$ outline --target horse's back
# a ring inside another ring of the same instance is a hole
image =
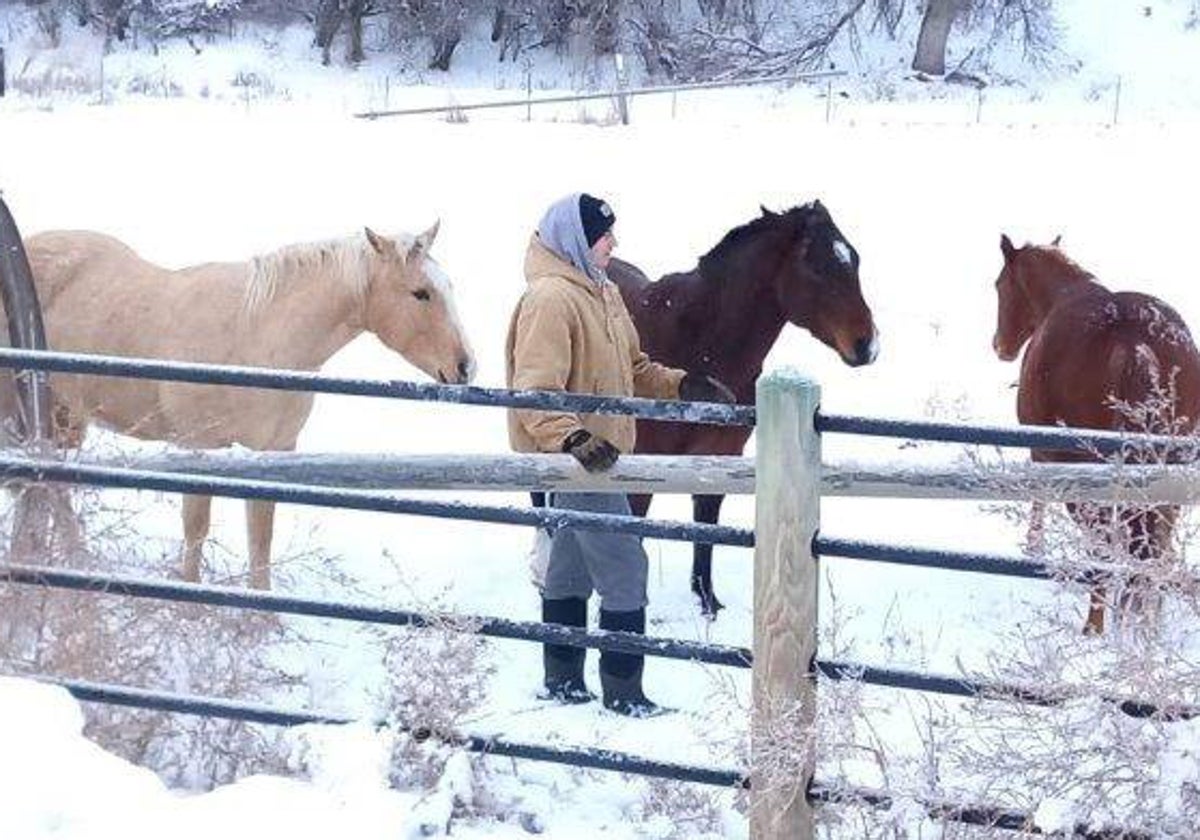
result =
[[[1141,407],[1168,397],[1174,417],[1187,417],[1191,427],[1200,415],[1200,356],[1186,323],[1172,307],[1155,297],[1135,292],[1113,293],[1099,287],[1064,299],[1050,311],[1041,327],[1034,333],[1023,361],[1018,406],[1021,422],[1040,424],[1065,423],[1072,426],[1112,429],[1128,425],[1130,420],[1115,403]]]
[[[116,264],[132,266],[147,265],[131,248],[113,237],[98,232],[77,230],[59,230],[35,234],[25,240],[25,247],[42,307],[48,308],[63,291],[94,276],[99,266],[106,264]]]

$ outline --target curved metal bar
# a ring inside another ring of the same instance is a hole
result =
[[[18,229],[6,202],[0,196],[0,292],[5,310],[9,340],[12,347],[45,352],[46,342],[42,312],[32,274]],[[23,441],[50,440],[53,434],[49,392],[45,373],[31,369],[18,369],[14,374],[19,408],[16,419],[20,426],[19,433]]]

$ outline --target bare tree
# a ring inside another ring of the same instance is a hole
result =
[[[964,11],[966,0],[928,0],[922,19],[912,66],[914,70],[937,75],[945,75],[945,60],[947,45],[951,29],[957,17]]]

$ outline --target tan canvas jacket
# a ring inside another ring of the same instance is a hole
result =
[[[556,390],[612,396],[637,396],[676,399],[684,372],[652,362],[641,350],[637,332],[615,284],[606,281],[601,287],[540,243],[535,234],[529,245],[524,263],[528,287],[511,318],[506,345],[507,386],[516,389]],[[612,415],[580,415],[573,413],[514,409],[507,412],[511,448],[520,452],[560,452],[564,438],[581,427],[610,441],[623,452],[633,451],[636,434],[634,418]]]

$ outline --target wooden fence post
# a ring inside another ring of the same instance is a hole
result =
[[[817,642],[817,569],[811,546],[819,524],[821,453],[813,421],[820,399],[820,386],[789,369],[762,375],[757,384],[756,490],[756,520],[754,588],[753,693],[750,837],[755,840],[812,840],[815,820],[805,792],[813,771],[816,684],[811,669]]]

